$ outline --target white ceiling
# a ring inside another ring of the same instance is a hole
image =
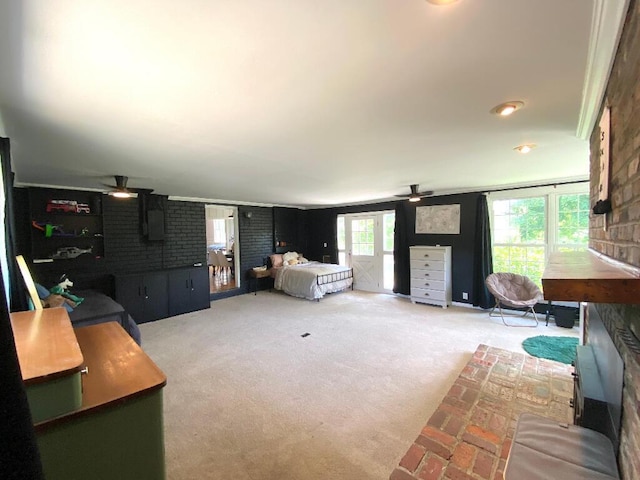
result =
[[[410,183],[440,193],[588,178],[588,135],[601,100],[601,93],[622,17],[608,20],[606,8],[627,5],[624,0],[466,0],[441,8],[420,0],[126,0],[3,0],[0,9],[0,128],[10,139],[17,184],[99,189],[116,174],[129,176],[129,186],[153,188],[156,193],[189,198],[310,207],[375,201],[408,192]],[[488,113],[496,104],[520,99],[526,106],[508,119]],[[525,157],[512,149],[523,142],[539,146]]]

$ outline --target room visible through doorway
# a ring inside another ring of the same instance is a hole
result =
[[[210,289],[211,294],[226,292],[240,287],[240,279],[237,274],[239,259],[238,222],[237,207],[218,205],[206,205],[205,209],[207,253],[207,262],[209,271]]]

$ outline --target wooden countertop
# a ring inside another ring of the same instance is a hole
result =
[[[614,260],[590,249],[585,251],[558,252],[551,254],[542,277],[543,292],[545,300],[570,301],[581,301],[603,303],[638,303],[640,296],[640,269]]]
[[[10,318],[12,327],[23,380],[26,385],[35,384],[73,373],[81,370],[83,362],[83,356],[77,341],[67,313],[63,307],[11,313]]]
[[[75,329],[76,337],[84,356],[84,364],[88,369],[88,373],[83,376],[83,401],[80,409],[65,415],[37,424],[35,430],[40,431],[68,420],[91,413],[103,408],[115,405],[162,388],[166,385],[166,377],[160,369],[133,340],[116,321],[99,324]]]
[[[76,337],[84,356],[84,364],[88,369],[88,373],[83,376],[83,399],[81,408],[68,414],[36,425],[36,430],[41,431],[59,423],[85,415],[106,407],[113,406],[162,388],[166,385],[166,377],[160,369],[133,340],[117,322],[108,322],[75,329]]]

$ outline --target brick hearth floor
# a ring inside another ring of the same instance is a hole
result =
[[[511,445],[517,419],[521,413],[528,412],[555,419],[564,423],[572,423],[572,413],[569,402],[573,394],[572,366],[480,344],[473,357],[464,368],[452,387],[390,476],[390,480],[437,480],[442,479],[465,480],[502,480],[506,461]]]

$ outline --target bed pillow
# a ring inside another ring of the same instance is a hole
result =
[[[297,259],[298,255],[297,252],[286,252],[283,256],[283,261],[286,263],[293,259]]]
[[[283,255],[281,254],[271,254],[270,257],[272,267],[281,267],[283,264]]]

